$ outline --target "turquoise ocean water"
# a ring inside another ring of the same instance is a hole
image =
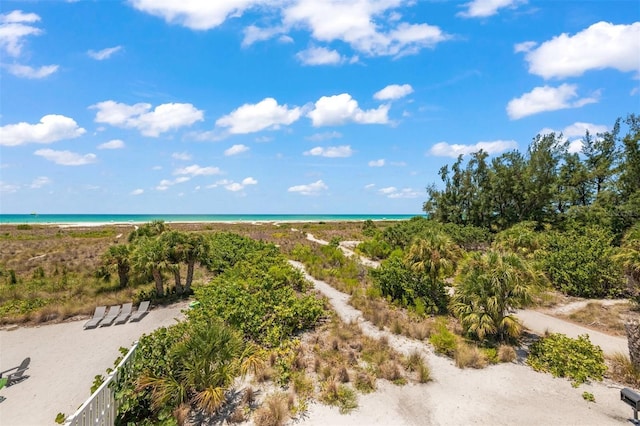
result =
[[[161,220],[168,223],[175,222],[306,222],[333,221],[363,221],[368,219],[373,220],[407,220],[417,215],[351,214],[339,214],[335,215],[325,214],[308,215],[304,214],[286,214],[282,215],[272,214],[258,214],[254,215],[240,214],[189,215],[183,214],[176,215],[166,214],[44,214],[0,214],[0,224],[99,224],[144,223],[156,220]]]

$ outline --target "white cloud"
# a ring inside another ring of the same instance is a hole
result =
[[[144,190],[140,188],[136,189],[134,189],[134,190],[130,192],[130,196],[131,195],[135,196],[140,195],[144,193]]]
[[[307,114],[312,121],[314,127],[334,125],[339,125],[351,122],[362,124],[385,124],[389,122],[388,115],[389,105],[381,105],[377,109],[365,110],[360,109],[357,101],[352,98],[347,92],[342,94],[331,96],[324,96],[315,102],[314,109]]]
[[[96,60],[102,61],[103,60],[107,59],[113,55],[115,53],[121,50],[123,46],[117,46],[113,47],[107,48],[97,51],[89,50],[87,53],[88,56]]]
[[[245,145],[241,144],[236,144],[224,151],[224,155],[227,156],[231,156],[240,154],[249,150],[249,149],[250,148]]]
[[[572,36],[564,33],[545,42],[535,49],[526,54],[526,60],[529,65],[529,72],[547,79],[556,77],[560,78],[580,76],[586,71],[609,68],[613,68],[623,72],[635,71],[640,73],[640,21],[627,25],[616,25],[601,21]]]
[[[324,47],[312,47],[299,52],[295,55],[303,65],[315,66],[320,65],[336,65],[345,61],[345,58],[339,54],[336,50],[330,50]]]
[[[41,149],[34,152],[34,154],[42,157],[59,165],[70,166],[79,166],[94,163],[97,159],[96,155],[91,153],[84,155],[69,151],[58,151],[50,149]]]
[[[299,185],[293,186],[288,188],[288,192],[293,192],[298,193],[302,195],[318,195],[323,191],[328,190],[328,186],[321,180],[315,182],[310,184]]]
[[[346,145],[345,146],[325,147],[315,147],[308,151],[304,152],[304,155],[319,156],[331,158],[339,158],[350,157],[354,152],[350,146]]]
[[[196,164],[174,170],[173,174],[176,175],[204,176],[221,174],[221,170],[217,167],[202,167]]]
[[[467,10],[457,13],[458,16],[473,18],[479,18],[488,17],[497,14],[499,9],[507,7],[514,7],[527,1],[524,0],[474,0],[465,4]]]
[[[527,42],[522,42],[514,45],[514,51],[515,53],[528,52],[532,50],[538,43],[534,41],[525,41]]]
[[[15,10],[9,13],[0,14],[0,50],[5,51],[10,57],[20,57],[24,43],[24,39],[28,36],[41,34],[43,30],[28,24],[32,24],[40,21],[40,17],[36,14],[32,13],[24,13],[19,10]]]
[[[38,68],[34,68],[30,66],[26,65],[16,64],[5,64],[4,67],[6,67],[11,74],[17,77],[31,79],[41,79],[46,77],[54,73],[58,70],[59,66],[57,65],[52,65],[42,66]]]
[[[385,160],[383,159],[379,159],[377,160],[373,160],[368,162],[369,167],[383,167],[385,164]]]
[[[373,189],[376,185],[372,183],[365,185],[364,189],[365,188],[367,190]]]
[[[269,136],[260,136],[255,138],[255,141],[259,143],[265,143],[270,142],[274,140],[274,138]]]
[[[340,138],[343,136],[340,132],[334,131],[330,132],[316,133],[312,135],[305,138],[307,140],[317,142],[321,142],[327,140],[333,139]]]
[[[282,125],[289,125],[298,120],[301,115],[301,109],[297,107],[289,109],[287,105],[279,105],[275,99],[271,98],[266,98],[256,104],[245,104],[235,110],[229,114],[219,118],[216,122],[216,126],[229,128],[229,133],[236,134],[244,134],[257,132],[266,129],[277,129]]]
[[[15,146],[30,143],[50,143],[63,140],[76,138],[84,134],[86,130],[78,126],[75,120],[65,116],[52,114],[43,116],[38,124],[31,124],[23,122],[15,124],[10,124],[0,127],[0,146]]]
[[[510,140],[495,140],[497,141],[479,142],[475,144],[466,145],[462,144],[450,144],[445,142],[441,142],[433,145],[429,151],[430,154],[436,156],[442,156],[456,158],[460,155],[470,154],[482,150],[489,154],[494,154],[517,148],[517,142]]]
[[[282,21],[270,28],[260,28],[253,25],[246,28],[242,45],[246,46],[280,35],[280,41],[291,41],[286,32],[300,29],[310,31],[312,39],[322,42],[343,41],[355,50],[371,56],[388,55],[401,55],[416,52],[423,48],[432,47],[449,38],[439,27],[426,24],[410,24],[400,21],[401,16],[393,10],[399,7],[414,3],[403,0],[362,0],[354,1],[332,0],[319,1],[315,0],[287,0],[283,1],[263,0],[237,0],[215,1],[183,0],[129,0],[130,4],[137,9],[161,18],[170,23],[175,23],[196,30],[208,30],[221,25],[226,19],[241,16],[250,9],[264,11],[272,15],[281,15]]]
[[[189,153],[185,152],[180,153],[176,152],[177,153],[172,153],[172,158],[177,160],[184,161],[188,161],[192,159],[192,157]]]
[[[379,193],[386,196],[387,198],[394,199],[406,198],[407,199],[417,198],[423,196],[423,194],[411,188],[407,188],[399,189],[395,187],[392,186],[388,187],[382,188],[378,190]]]
[[[43,186],[51,184],[52,182],[50,178],[43,176],[34,179],[30,185],[30,188],[34,189],[38,189],[43,187]]]
[[[523,94],[521,97],[512,99],[507,106],[507,112],[510,119],[519,119],[524,117],[542,112],[571,108],[577,108],[598,101],[599,93],[597,92],[590,97],[583,98],[572,100],[577,97],[577,86],[574,84],[568,84],[564,83],[558,87],[544,86],[535,88],[530,92]]]
[[[208,30],[216,27],[220,25],[229,17],[238,17],[242,15],[244,11],[254,6],[264,5],[269,6],[270,0],[235,0],[213,1],[189,0],[129,0],[129,3],[135,8],[139,10],[164,19],[168,23],[178,24],[194,30]]]
[[[156,137],[165,132],[194,124],[195,122],[203,120],[203,111],[199,110],[189,103],[168,103],[159,105],[151,111],[152,105],[145,103],[129,105],[109,100],[92,105],[90,109],[97,109],[95,121],[99,123],[106,123],[114,126],[126,128],[134,128],[138,130],[145,136]]]
[[[251,177],[246,177],[241,183],[235,182],[228,182],[224,184],[225,189],[226,189],[233,192],[237,192],[243,190],[246,186],[251,185],[255,185],[259,182],[257,180]]]
[[[125,147],[125,143],[122,140],[116,139],[109,141],[99,145],[97,149],[111,149],[109,150],[117,149],[121,149]]]
[[[258,181],[252,177],[248,177],[244,179],[243,178],[242,184],[245,185],[254,185],[258,183]]]
[[[387,86],[379,91],[375,93],[373,97],[378,100],[393,100],[401,98],[406,96],[410,94],[414,91],[411,85],[407,84],[400,85],[396,84],[392,84]]]
[[[630,91],[629,95],[632,96],[634,96],[640,93],[640,89],[639,87],[635,87]]]
[[[318,1],[314,0],[298,0],[283,8],[284,26],[288,28],[303,28],[309,30],[313,39],[323,42],[341,41],[350,45],[352,49],[370,56],[399,55],[414,53],[425,47],[432,47],[449,38],[439,27],[426,24],[409,24],[405,22],[399,22],[391,12],[405,2],[398,0],[377,1],[373,0],[364,0],[348,2],[337,0]]]

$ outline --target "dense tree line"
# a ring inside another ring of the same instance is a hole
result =
[[[562,135],[553,133],[536,136],[524,154],[514,150],[490,159],[487,153],[482,150],[472,154],[466,164],[462,155],[451,166],[445,165],[438,171],[444,186],[441,190],[434,185],[427,187],[428,197],[422,208],[431,217],[441,222],[475,226],[496,231],[503,230],[523,221],[535,221],[539,227],[545,224],[560,225],[569,218],[606,224],[618,237],[640,217],[640,116],[631,113],[625,120],[618,119],[610,131],[595,135],[585,132],[580,153],[570,152],[569,143]],[[627,130],[623,137],[621,131],[624,124]]]

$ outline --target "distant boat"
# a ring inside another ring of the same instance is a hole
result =
[[[37,216],[37,213],[35,212],[31,212],[31,216]]]

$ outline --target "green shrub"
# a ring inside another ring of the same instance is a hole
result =
[[[590,341],[588,335],[582,335],[575,339],[570,338],[563,334],[554,333],[532,344],[527,362],[534,370],[549,372],[555,377],[565,377],[570,378],[574,387],[591,379],[601,381],[607,369],[602,349],[598,346],[593,345]]]
[[[446,322],[439,319],[436,325],[436,330],[429,338],[430,343],[433,345],[436,352],[437,353],[449,356],[454,356],[458,345],[458,337],[446,327]]]
[[[592,393],[584,391],[582,394],[583,399],[589,402],[596,402],[595,397]]]

